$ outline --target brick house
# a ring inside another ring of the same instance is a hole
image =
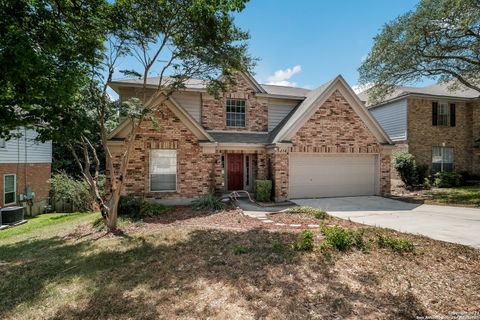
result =
[[[399,87],[380,103],[373,105],[367,105],[368,109],[396,145],[394,152],[401,151],[407,151],[414,155],[418,163],[427,165],[431,171],[446,171],[467,172],[478,175],[480,174],[480,155],[479,151],[480,125],[480,104],[479,93],[474,90],[461,87],[457,90],[451,91],[448,84],[436,84],[425,87]],[[367,101],[367,93],[358,94],[363,101]],[[396,178],[396,172],[391,175]]]
[[[204,82],[191,79],[181,91],[174,93],[155,116],[161,128],[157,130],[148,120],[144,123],[135,139],[134,153],[130,160],[126,178],[125,192],[168,202],[181,202],[213,192],[224,192],[234,190],[254,191],[254,181],[258,179],[272,179],[274,186],[274,198],[277,202],[292,198],[368,195],[390,193],[390,167],[391,141],[341,76],[313,90],[300,88],[258,84],[254,78],[247,74],[239,73],[236,77],[236,85],[227,93],[216,99],[208,94]],[[122,100],[141,96],[142,80],[123,80],[110,82],[110,87],[117,92]],[[120,153],[123,148],[123,141],[130,129],[126,119],[109,136],[109,147],[113,155]],[[153,94],[158,78],[149,78],[149,94]]]
[[[42,143],[35,140],[37,134],[33,129],[20,128],[12,132],[20,137],[7,140],[0,139],[0,175],[1,179],[0,188],[0,207],[21,206],[26,208],[25,214],[34,214],[43,212],[45,207],[48,203],[49,187],[49,181],[51,173],[52,151],[52,145],[51,141]]]

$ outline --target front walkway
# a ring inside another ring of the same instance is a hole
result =
[[[381,197],[371,196],[365,197],[322,198],[318,199],[300,199],[292,200],[295,204],[321,208],[333,216],[369,225],[393,229],[397,231],[423,235],[435,239],[480,248],[480,209],[446,206],[413,204]]]

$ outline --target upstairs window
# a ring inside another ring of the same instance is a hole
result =
[[[449,104],[445,102],[432,102],[432,126],[449,126],[454,127],[456,124],[456,107],[454,103]]]
[[[227,127],[245,127],[245,116],[246,104],[245,100],[233,99],[227,99],[226,104],[226,123]]]
[[[446,171],[450,172],[453,171],[454,165],[454,148],[450,147],[432,147],[432,168],[433,172]]]
[[[176,150],[158,150],[151,150],[150,163],[150,191],[154,192],[163,191],[176,191],[177,171],[177,155]]]
[[[15,204],[16,202],[16,175],[14,174],[7,174],[9,175],[4,175],[3,188],[4,186],[4,205],[8,205]]]

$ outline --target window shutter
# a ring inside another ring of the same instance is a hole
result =
[[[437,102],[433,102],[432,105],[432,124],[433,126],[437,126],[438,114],[438,104]]]
[[[455,127],[456,125],[456,108],[455,104],[450,104],[450,125],[451,127]]]

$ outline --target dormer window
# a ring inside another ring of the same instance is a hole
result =
[[[245,127],[245,116],[246,104],[245,100],[235,99],[226,99],[226,123],[227,127]]]

